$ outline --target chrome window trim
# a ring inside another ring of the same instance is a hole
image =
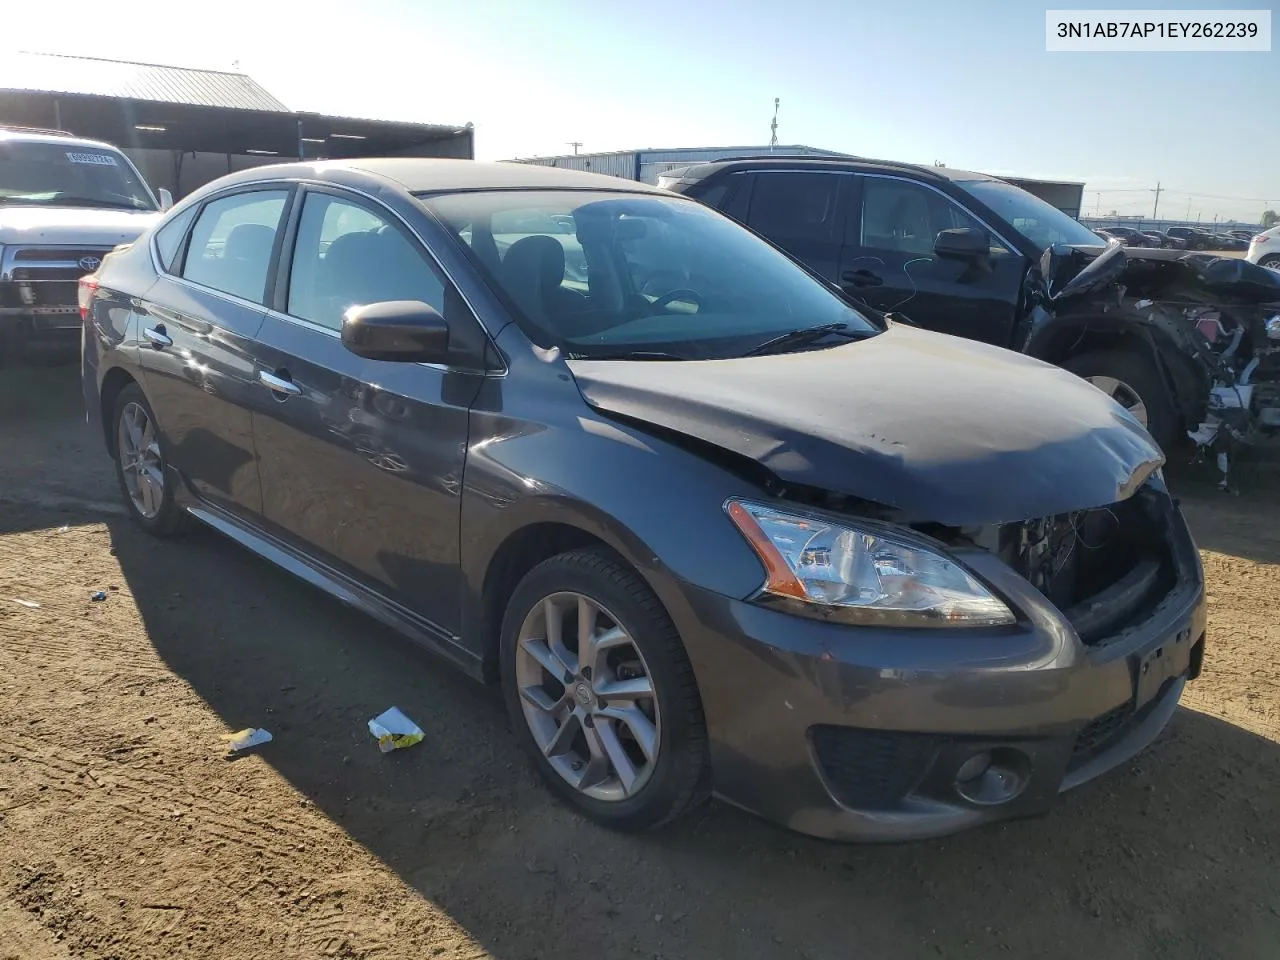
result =
[[[998,239],[1011,254],[1022,256],[1021,248],[1017,245],[1010,243],[1002,233],[994,228],[981,217],[950,195],[926,181],[909,177],[869,172],[858,172],[858,176],[903,182],[923,187],[932,191],[959,208],[989,231],[994,237]],[[862,209],[858,212],[860,225],[861,223]],[[859,247],[863,246],[859,237]]]
[[[488,371],[442,364],[422,363],[418,366],[445,372],[481,375],[487,378],[506,377],[509,367],[491,332],[470,299],[432,250],[419,231],[403,217],[376,197],[360,189],[320,180],[287,178],[244,181],[211,193],[198,201],[203,205],[231,194],[252,191],[245,188],[284,186],[313,186],[361,197],[398,220],[418,243],[436,269],[457,292],[475,319],[502,365],[500,370]],[[340,339],[340,332],[316,323],[278,311],[262,303],[252,302],[239,297],[189,280],[162,268],[156,247],[155,235],[163,224],[169,222],[167,218],[152,229],[148,247],[157,274],[199,290],[213,294],[231,302],[260,310],[267,316],[321,332]]]

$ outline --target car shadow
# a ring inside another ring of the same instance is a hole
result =
[[[1001,956],[1272,956],[1280,937],[1276,892],[1280,803],[1280,745],[1229,723],[1182,708],[1167,732],[1136,761],[1066,796],[1048,818],[1004,824],[937,841],[877,847],[830,844],[791,834],[717,802],[656,833],[629,837],[600,829],[550,798],[515,745],[498,697],[397,636],[209,532],[159,543],[123,520],[107,519],[113,547],[157,653],[232,729],[266,725],[276,740],[258,755],[351,837],[462,926],[496,959],[644,956],[681,958]],[[366,721],[394,704],[425,728],[424,743],[382,756],[366,730]]]

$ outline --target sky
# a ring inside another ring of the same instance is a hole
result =
[[[775,96],[780,99],[778,140],[866,156],[979,170],[992,174],[1087,182],[1083,213],[1151,214],[1159,182],[1161,216],[1256,221],[1265,207],[1280,209],[1279,53],[1050,53],[1045,51],[1045,5],[1015,1],[903,0],[875,4],[845,0],[651,0],[624,3],[592,0],[220,0],[185,14],[174,0],[59,0],[58,4],[7,3],[0,52],[9,48],[246,72],[292,109],[383,119],[475,125],[478,160],[572,153],[570,141],[581,141],[583,152],[655,147],[767,144]],[[1096,4],[1095,9],[1217,8],[1210,2]],[[1224,5],[1268,8],[1257,0]]]

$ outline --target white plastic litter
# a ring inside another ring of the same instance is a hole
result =
[[[37,602],[20,598],[11,598],[12,602],[13,602],[29,609],[39,609],[41,605]]]
[[[229,749],[234,752],[240,752],[272,741],[272,734],[265,729],[257,728],[247,728],[236,732],[224,735],[220,738],[227,743]]]
[[[377,739],[380,751],[384,753],[409,747],[421,741],[424,737],[424,731],[396,707],[392,707],[368,722],[370,733]]]

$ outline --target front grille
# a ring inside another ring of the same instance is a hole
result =
[[[1135,709],[1132,700],[1110,710],[1086,724],[1079,733],[1074,744],[1067,770],[1075,769],[1125,738],[1134,728],[1141,724],[1154,709],[1164,700],[1175,680],[1171,678],[1165,682],[1155,696],[1140,709]]]
[[[83,248],[61,247],[27,247],[17,249],[14,253],[13,261],[42,262],[74,262],[86,257],[102,257],[111,249],[101,247]]]
[[[880,810],[893,808],[924,778],[942,742],[940,737],[921,734],[889,733],[836,726],[821,725],[811,728],[811,737],[816,756],[828,785],[840,803],[853,809]]]
[[[1109,506],[1005,525],[1001,532],[1001,552],[1005,560],[1063,613],[1086,644],[1100,644],[1149,613],[1173,586],[1176,580],[1168,530],[1171,519],[1161,514],[1161,498],[1152,491],[1145,491],[1127,500]]]

